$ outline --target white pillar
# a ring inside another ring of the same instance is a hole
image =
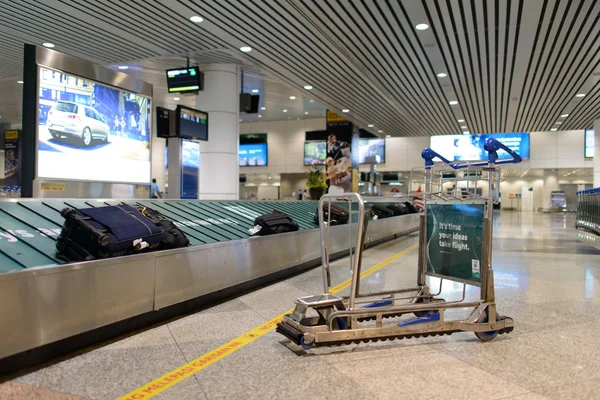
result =
[[[594,121],[594,159],[593,170],[594,178],[593,183],[594,181],[594,187],[600,187],[600,119]]]
[[[543,202],[542,206],[544,210],[548,210],[552,208],[551,197],[551,192],[559,190],[558,177],[558,172],[555,168],[554,170],[546,169],[544,172],[543,195]]]
[[[240,71],[237,65],[231,64],[210,64],[201,66],[201,70],[204,74],[204,90],[200,92],[196,98],[196,108],[209,113],[209,120],[208,125],[209,133],[208,142],[200,142],[199,200],[239,200],[239,163],[238,159],[239,141],[239,111]]]

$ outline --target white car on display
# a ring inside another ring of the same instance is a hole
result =
[[[83,145],[90,146],[95,138],[107,142],[109,137],[109,127],[99,113],[91,107],[67,101],[57,101],[48,114],[46,125],[49,132],[53,138],[58,140],[64,136],[79,139]]]

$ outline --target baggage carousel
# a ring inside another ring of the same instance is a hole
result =
[[[0,338],[0,366],[0,374],[11,368],[7,362],[37,349],[136,318],[161,315],[160,311],[191,303],[196,300],[233,288],[250,289],[320,264],[320,235],[313,218],[318,202],[284,201],[271,202],[259,201],[110,200],[60,199],[12,199],[0,201]],[[154,208],[176,223],[190,239],[190,247],[101,260],[66,264],[55,255],[55,244],[63,222],[60,212],[64,207],[84,208],[124,203]],[[365,243],[373,244],[415,231],[420,223],[418,213],[370,221]],[[300,227],[300,231],[264,237],[250,237],[249,231],[256,217],[274,210],[289,214]],[[348,225],[332,227],[332,255],[340,257],[348,252],[350,229]],[[61,346],[62,352],[78,347]],[[98,335],[96,341],[111,334]],[[140,325],[130,324],[129,328],[134,329]],[[356,222],[351,227],[356,235]]]

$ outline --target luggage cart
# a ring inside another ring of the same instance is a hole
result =
[[[425,202],[425,210],[420,219],[417,286],[409,288],[373,293],[360,293],[362,253],[370,213],[359,194],[327,195],[321,198],[319,208],[323,270],[324,294],[296,299],[294,311],[286,315],[277,326],[277,331],[304,348],[394,339],[442,335],[468,331],[473,332],[481,341],[491,341],[499,334],[510,333],[513,329],[513,321],[510,317],[500,316],[496,308],[492,262],[492,234],[493,204],[499,191],[497,185],[500,176],[498,164],[521,163],[521,157],[495,139],[488,139],[484,146],[488,154],[488,161],[460,164],[451,162],[429,148],[422,151],[425,162],[422,182],[413,181],[411,173],[411,185],[422,183],[426,189],[418,194]],[[352,280],[349,296],[343,297],[330,293],[331,275],[329,263],[331,226],[323,220],[323,207],[334,201],[347,201],[351,211],[357,209],[357,227],[354,244],[351,235],[350,257]],[[438,296],[442,293],[443,282],[448,280],[462,284],[462,299],[455,301],[446,301]],[[484,179],[487,183],[487,195],[479,195],[478,189],[459,196],[443,190],[451,180],[473,190]],[[446,319],[446,310],[471,308],[470,314],[465,319]],[[467,284],[480,287],[480,300],[465,302]],[[427,276],[439,278],[440,284],[437,293],[431,293],[427,280]],[[449,178],[447,172],[464,170],[463,176]],[[512,158],[498,160],[499,150],[507,152]],[[434,164],[434,159],[442,160],[442,164]]]

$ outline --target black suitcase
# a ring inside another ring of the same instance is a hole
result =
[[[323,207],[324,222],[327,222],[330,217],[330,225],[338,225],[347,224],[349,219],[349,212],[344,208],[335,204],[331,204],[331,217],[328,216],[329,212],[329,204],[324,204]],[[319,219],[318,206],[314,218],[315,225],[319,225]]]
[[[400,216],[408,214],[409,212],[405,204],[401,203],[391,203],[387,205],[387,208],[394,212],[394,216]]]
[[[255,219],[254,225],[260,227],[259,231],[255,233],[256,235],[263,236],[281,233],[297,231],[299,230],[299,226],[294,222],[290,216],[275,210],[271,213],[262,215]]]
[[[388,208],[386,204],[378,203],[373,203],[371,206],[372,213],[379,219],[389,218],[394,216],[394,211]]]
[[[147,249],[156,249],[161,241],[164,233],[163,229],[159,227],[145,217],[136,209],[130,205],[122,204],[123,205],[81,209],[64,208],[61,213],[65,220],[61,233],[58,238],[56,245],[58,256],[67,261],[79,261],[97,258],[107,258],[132,254]]]
[[[157,248],[157,250],[165,250],[189,246],[189,240],[183,232],[171,221],[155,210],[147,207],[138,207],[139,212],[156,225],[163,229],[164,233],[162,239]]]
[[[419,210],[411,203],[407,201],[408,202],[404,202],[404,203],[407,208],[409,213],[413,214],[414,213],[419,213]]]

